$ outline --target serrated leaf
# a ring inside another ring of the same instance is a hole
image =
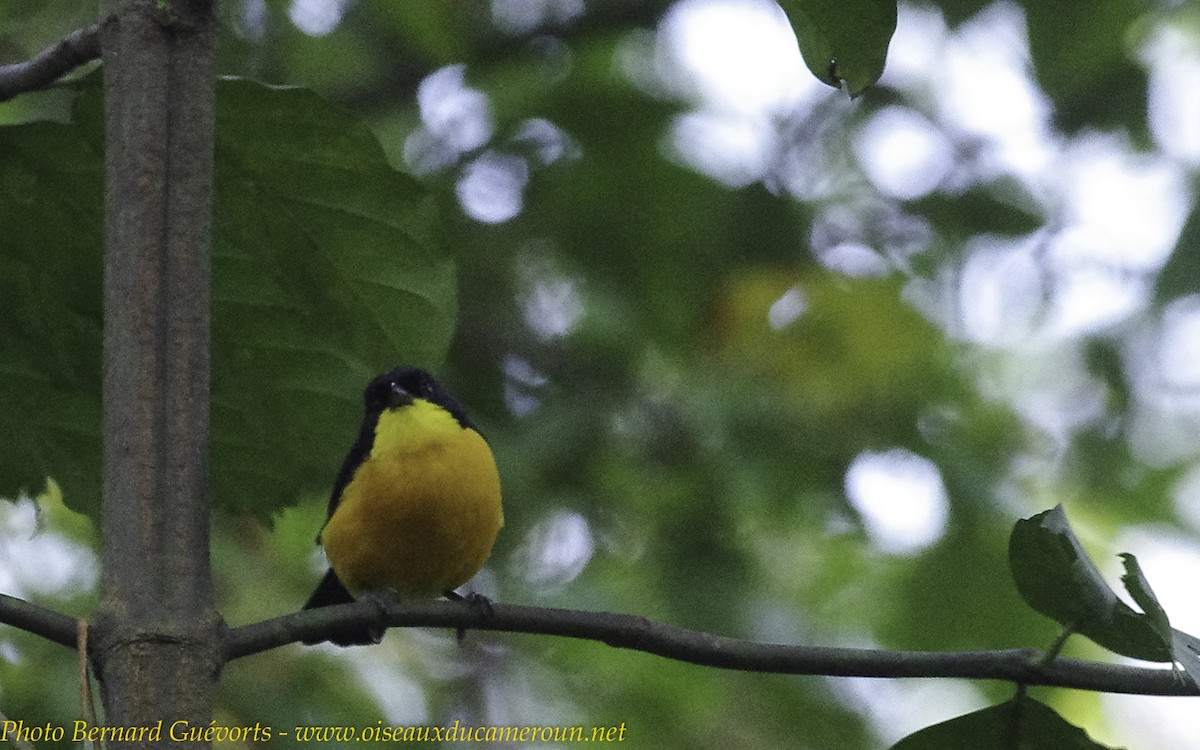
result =
[[[392,169],[374,135],[356,118],[302,89],[266,87],[240,79],[218,83],[212,301],[212,487],[215,501],[226,507],[266,516],[308,489],[325,492],[361,418],[360,390],[372,375],[397,363],[435,364],[448,345],[455,309],[453,264],[433,243],[431,202],[416,182]],[[94,515],[98,508],[100,446],[101,88],[92,81],[82,84],[73,126],[43,123],[0,129],[0,220],[16,241],[0,246],[0,293],[17,303],[0,306],[0,393],[9,406],[0,417],[0,494],[40,485],[47,474],[59,481],[69,506]]]
[[[896,27],[897,7],[895,0],[777,0],[789,19],[797,38],[806,67],[820,80],[838,89],[844,84],[851,95],[856,96],[876,81],[883,73],[889,44]]]
[[[1124,604],[1107,584],[1071,529],[1061,505],[1053,509],[1016,522],[1010,539],[1009,560],[1014,581],[1022,597],[1033,609],[1117,653],[1151,661],[1171,661],[1170,648],[1157,633],[1147,617]]]
[[[974,750],[1011,750],[1016,747],[1025,750],[1106,750],[1107,746],[1101,745],[1090,738],[1084,730],[1069,723],[1046,705],[1027,697],[1019,697],[1010,701],[961,716],[926,728],[906,737],[894,745],[892,750],[960,750],[965,747]]]
[[[1135,602],[1142,610],[1149,624],[1170,650],[1173,664],[1177,662],[1183,666],[1183,670],[1195,681],[1200,674],[1200,641],[1193,636],[1171,627],[1167,613],[1160,604],[1134,555],[1122,552],[1121,557],[1126,572],[1122,577],[1123,583]]]
[[[1119,555],[1125,569],[1125,573],[1120,579],[1135,602],[1142,610],[1153,630],[1162,637],[1166,644],[1170,643],[1172,629],[1167,614],[1158,601],[1140,567],[1135,556],[1129,553],[1121,553]]]

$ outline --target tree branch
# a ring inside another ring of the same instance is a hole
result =
[[[0,103],[23,93],[43,89],[70,71],[100,56],[100,35],[103,23],[98,23],[86,28],[76,30],[63,39],[26,61],[0,66]]]
[[[432,601],[399,602],[383,606],[366,600],[350,604],[304,611],[229,630],[225,645],[225,656],[228,661],[308,638],[321,638],[348,624],[376,624],[397,627],[442,627],[552,635],[590,640],[704,666],[754,672],[877,678],[953,678],[999,680],[1029,685],[1055,686],[1103,692],[1154,695],[1200,695],[1196,686],[1167,670],[1061,659],[1042,665],[1042,652],[1032,649],[965,652],[898,651],[760,643],[683,629],[632,615],[496,604],[489,613],[462,602]]]
[[[75,648],[77,620],[66,615],[11,596],[0,594],[0,622],[45,638],[70,648]]]
[[[1063,659],[1041,664],[1042,651],[1031,649],[964,652],[898,651],[759,643],[679,628],[632,615],[496,604],[489,615],[463,602],[433,601],[398,602],[383,608],[368,600],[351,604],[302,611],[226,631],[224,649],[226,662],[309,638],[320,638],[347,624],[385,624],[392,627],[440,627],[560,636],[594,641],[703,666],[753,672],[879,678],[951,678],[998,680],[1027,685],[1054,686],[1111,693],[1186,696],[1200,695],[1198,688],[1166,669],[1146,668]],[[13,597],[0,594],[0,621],[74,649],[76,638],[76,619]]]

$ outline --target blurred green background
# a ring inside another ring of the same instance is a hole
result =
[[[475,588],[499,601],[636,613],[688,628],[775,642],[955,650],[1049,645],[1057,628],[1022,605],[1009,578],[1005,553],[1012,521],[1062,502],[1085,543],[1115,582],[1118,551],[1135,552],[1177,628],[1200,632],[1192,582],[1200,568],[1200,223],[1192,204],[1200,152],[1200,4],[1146,1],[903,4],[883,80],[854,101],[810,76],[781,11],[770,0],[398,2],[388,0],[225,0],[222,73],[311,89],[334,106],[313,121],[349,133],[319,177],[301,170],[296,185],[362,174],[363,193],[387,191],[372,215],[411,240],[393,273],[421,275],[419,304],[396,313],[406,333],[389,342],[362,330],[339,276],[289,244],[293,210],[252,188],[293,155],[306,124],[265,125],[230,103],[217,170],[249,192],[218,194],[218,260],[269,252],[271,272],[338,302],[335,326],[318,334],[346,344],[330,361],[285,362],[270,377],[326,390],[333,402],[272,401],[253,427],[296,453],[254,480],[215,476],[214,559],[220,609],[232,626],[284,613],[301,605],[324,565],[313,545],[336,464],[352,439],[361,385],[375,366],[407,361],[432,366],[458,393],[494,447],[504,480],[507,526]],[[587,643],[528,636],[394,631],[375,649],[285,648],[229,664],[222,678],[218,722],[280,726],[401,724],[619,725],[633,748],[884,747],[923,726],[1008,697],[1010,685],[943,681],[864,681],[719,672]],[[69,123],[81,132],[21,153],[9,144],[0,176],[0,294],[23,301],[26,325],[47,305],[62,308],[40,334],[0,333],[0,388],[28,394],[29,371],[77,372],[76,390],[97,376],[98,263],[72,273],[84,290],[28,286],[41,272],[27,250],[36,244],[97,249],[99,175],[60,151],[96,143],[72,88],[0,104],[1,123]],[[83,616],[96,600],[96,531],[56,499],[0,506],[0,590]],[[36,495],[45,474],[62,479],[69,507],[93,508],[67,482],[98,439],[69,429],[95,420],[94,401],[53,382],[35,395],[57,405],[51,430],[35,398],[20,422],[0,425],[3,479]],[[7,628],[0,632],[0,713],[34,725],[75,719],[74,655]],[[1199,748],[1182,701],[1032,690],[1098,740],[1135,747]],[[0,6],[0,61],[22,60],[95,16],[92,3],[21,2]],[[28,217],[30,155],[57,149],[77,197],[45,211],[62,229],[11,234]],[[258,362],[238,330],[216,341],[213,382],[243,383]],[[360,118],[378,138],[385,159],[425,189],[346,156],[371,151],[355,129]],[[361,234],[337,231],[314,245],[334,256]],[[72,331],[42,363],[37,342],[56,337],[65,320]],[[322,439],[296,445],[305,422],[322,422]],[[1066,654],[1106,658],[1081,639]],[[363,253],[359,277],[385,262]]]

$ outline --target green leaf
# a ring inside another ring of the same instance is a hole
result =
[[[267,87],[242,80],[225,80],[218,84],[212,303],[212,489],[219,505],[264,516],[296,499],[302,490],[326,491],[361,418],[360,390],[372,375],[398,363],[436,365],[447,347],[456,310],[452,261],[433,242],[431,202],[419,185],[390,167],[373,133],[354,117],[303,89]],[[39,487],[47,474],[59,481],[69,506],[92,514],[98,510],[100,449],[101,93],[94,81],[82,85],[73,127],[44,123],[0,129],[0,220],[15,240],[0,247],[0,295],[15,302],[0,307],[0,396],[7,405],[0,428],[0,493]]]
[[[955,718],[923,729],[903,739],[893,746],[892,750],[960,750],[965,747],[974,750],[1011,750],[1016,747],[1025,750],[1105,750],[1106,746],[1094,742],[1084,730],[1067,722],[1049,707],[1028,697],[1018,697],[1010,701]]]
[[[882,75],[891,38],[895,31],[897,20],[896,0],[777,0],[787,15],[796,34],[802,55],[809,70],[820,80],[839,89],[844,83],[851,96],[857,96]]]
[[[1151,661],[1171,661],[1170,648],[1156,632],[1149,618],[1125,605],[1107,584],[1071,529],[1061,505],[1053,509],[1016,522],[1010,539],[1009,560],[1014,581],[1022,597],[1033,609],[1117,653]]]
[[[1031,607],[1067,626],[1076,627],[1085,622],[1104,620],[1120,602],[1071,530],[1061,505],[1053,509],[1019,521],[1015,525],[1010,540],[1010,562],[1015,582],[1022,596]]]

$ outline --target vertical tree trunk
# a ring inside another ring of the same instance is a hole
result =
[[[204,729],[212,718],[211,693],[221,666],[219,646],[223,625],[213,606],[209,561],[208,462],[210,232],[212,191],[215,18],[214,0],[103,0],[109,21],[102,39],[105,82],[106,178],[104,313],[104,384],[103,566],[101,603],[92,621],[92,655],[101,684],[107,726],[163,726],[161,742],[111,742],[109,748],[184,745],[170,740],[168,728],[179,720]]]

